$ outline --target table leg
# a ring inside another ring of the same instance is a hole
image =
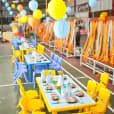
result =
[[[32,65],[28,65],[29,69],[29,81],[32,82]]]
[[[57,114],[57,112],[52,112],[52,114]]]

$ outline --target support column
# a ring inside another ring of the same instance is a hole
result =
[[[114,0],[112,0],[112,16],[114,16]]]

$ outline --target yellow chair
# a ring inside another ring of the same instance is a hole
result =
[[[25,96],[21,98],[20,97],[19,105],[22,109],[22,110],[31,112],[36,111],[34,110],[41,111],[43,108],[44,110],[44,104],[42,100],[40,99],[29,99]]]
[[[109,103],[110,98],[110,94],[109,90],[105,88],[101,88],[99,94],[99,98],[95,107],[91,108],[91,110],[92,114],[105,114],[107,107]]]
[[[109,80],[109,75],[106,73],[102,73],[100,79],[100,83],[102,83],[107,87]]]
[[[54,70],[46,70],[42,71],[43,74],[43,71],[46,77],[48,73],[49,73],[50,71],[52,76],[56,76],[56,71]]]
[[[35,111],[33,111],[32,114],[47,114],[45,112]]]
[[[105,114],[107,108],[110,98],[110,94],[109,90],[105,88],[101,88],[99,94],[99,98],[97,102],[95,107],[89,108],[91,109],[87,112],[79,113],[71,113],[74,114]]]
[[[96,89],[97,85],[95,81],[91,80],[89,80],[87,86],[87,91],[86,91],[89,96],[93,99],[96,100]]]
[[[21,114],[31,114],[27,112],[28,111],[22,110],[18,113]]]
[[[38,94],[37,90],[31,90],[25,91],[21,81],[19,78],[17,81],[18,85],[19,83],[20,89],[20,94],[22,97],[25,96],[30,99],[38,98],[39,95]]]
[[[37,53],[39,54],[43,54],[44,52],[44,46],[40,44],[38,44],[37,47]]]
[[[35,49],[28,49],[26,50],[26,54],[27,56],[29,52],[35,51]]]
[[[14,50],[13,53],[13,55],[19,59],[19,61],[23,60],[21,58],[21,51],[19,50]]]

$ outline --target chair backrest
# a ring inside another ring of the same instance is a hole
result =
[[[102,73],[100,79],[100,83],[102,83],[107,87],[109,79],[109,75],[106,73]]]
[[[101,88],[99,94],[99,98],[97,102],[96,109],[96,111],[101,111],[99,112],[105,113],[106,111],[107,106],[109,103],[110,98],[110,94],[109,90],[105,88]]]
[[[52,62],[53,61],[54,53],[51,52],[50,55],[50,61]]]
[[[41,71],[45,73],[45,75],[46,77],[48,73],[51,72],[51,76],[56,76],[56,71],[54,70],[43,70],[45,71]]]
[[[58,62],[58,63],[61,67],[62,63],[62,59],[63,58],[59,57]]]
[[[95,100],[96,98],[96,91],[97,85],[95,81],[91,80],[89,80],[87,84],[87,93],[91,98]]]
[[[58,55],[54,54],[54,60],[57,64],[58,61],[58,57],[59,59]]]
[[[44,46],[40,44],[38,44],[37,49],[37,53],[39,54],[43,54],[44,52]]]

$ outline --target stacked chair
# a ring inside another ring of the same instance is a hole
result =
[[[17,81],[20,87],[20,93],[21,97],[17,106],[17,108],[21,107],[22,110],[21,110],[19,114],[46,114],[40,111],[43,109],[44,109],[44,104],[42,100],[37,98],[39,97],[39,96],[36,90],[31,90],[25,91],[21,81],[19,78],[18,81]]]
[[[55,54],[51,52],[50,54],[50,58],[51,64],[49,65],[49,69],[55,70],[57,73],[60,71],[62,64],[62,58]]]
[[[27,83],[28,83],[27,74],[27,67],[25,63],[23,62],[18,62],[17,58],[14,56],[12,57],[14,57],[14,61],[15,67],[13,71],[14,73],[14,83],[15,85],[17,81],[23,74],[26,82]]]

